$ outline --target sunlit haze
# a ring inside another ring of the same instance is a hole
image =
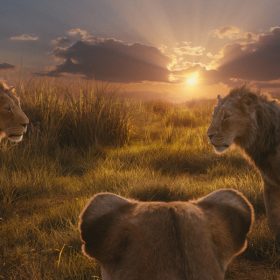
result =
[[[199,81],[199,76],[197,72],[194,72],[187,76],[186,81],[187,85],[191,86],[195,86],[198,85]]]
[[[280,85],[280,33],[279,22],[280,6],[278,0],[265,1],[233,0],[228,1],[218,0],[209,1],[201,0],[176,0],[172,1],[162,0],[131,0],[106,0],[102,1],[92,0],[77,1],[73,0],[62,1],[10,0],[1,2],[0,19],[0,43],[1,47],[0,76],[6,78],[17,77],[23,73],[44,77],[58,77],[70,75],[105,82],[113,83],[121,87],[124,92],[144,97],[166,99],[176,102],[203,97],[212,97],[219,93],[225,94],[230,88],[245,83],[268,92],[278,92]]]

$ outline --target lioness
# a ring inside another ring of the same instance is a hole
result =
[[[280,241],[280,105],[278,102],[260,94],[256,94],[246,87],[242,87],[231,90],[229,94],[223,98],[219,97],[217,105],[214,110],[212,121],[208,130],[208,136],[216,151],[223,152],[234,143],[241,147],[253,161],[260,171],[264,182],[264,197],[269,226],[275,234],[278,241]]]
[[[80,229],[84,253],[90,257],[94,257],[100,262],[103,280],[219,280],[223,279],[227,266],[233,258],[245,250],[247,242],[246,238],[253,221],[253,208],[246,198],[240,193],[234,190],[224,189],[212,193],[196,201],[182,202],[141,202],[129,199],[110,193],[101,193],[94,196],[85,208],[80,217]]]
[[[9,141],[18,142],[22,141],[24,133],[26,133],[29,121],[27,117],[21,108],[19,98],[16,96],[14,87],[10,87],[4,82],[0,81],[0,142],[3,138],[7,137]]]

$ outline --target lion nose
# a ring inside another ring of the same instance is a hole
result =
[[[29,119],[27,117],[25,118],[24,119],[21,123],[22,126],[26,129],[29,123]]]

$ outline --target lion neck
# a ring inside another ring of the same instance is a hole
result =
[[[280,119],[280,108],[275,106],[263,106],[257,108],[256,113],[256,122],[254,123],[252,122],[245,135],[241,138],[237,139],[236,143],[241,147],[260,169],[264,169],[269,166],[267,166],[267,160],[270,155],[275,153],[275,150],[280,139],[280,127],[279,123]]]

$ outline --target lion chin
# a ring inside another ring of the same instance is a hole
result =
[[[7,137],[7,135],[4,131],[0,131],[0,143],[1,141],[1,140]]]
[[[23,138],[23,135],[11,135],[13,136],[8,136],[8,139],[10,142],[17,143],[21,142]]]
[[[230,146],[228,145],[221,145],[217,146],[213,144],[214,150],[218,153],[222,153],[226,151]]]

